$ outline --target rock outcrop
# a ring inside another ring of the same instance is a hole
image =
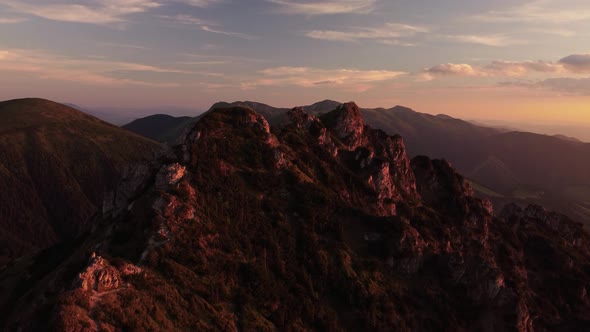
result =
[[[89,266],[87,267],[85,271],[79,274],[75,287],[79,287],[84,290],[87,291],[103,292],[115,290],[122,286],[121,276],[118,270],[111,265],[101,257],[93,254],[90,260]]]

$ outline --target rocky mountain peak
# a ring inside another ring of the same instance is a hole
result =
[[[319,122],[318,118],[304,111],[303,107],[295,107],[287,112],[287,116],[290,123],[294,124],[296,127],[300,128],[309,129],[313,123]]]
[[[335,132],[336,136],[344,142],[354,148],[362,143],[361,141],[366,126],[359,108],[354,102],[350,102],[341,105],[335,110],[329,113],[320,116],[320,118],[327,127]]]
[[[193,144],[204,136],[227,137],[232,136],[234,130],[238,130],[246,132],[254,137],[262,138],[270,144],[276,144],[274,137],[270,131],[270,125],[266,119],[251,108],[243,106],[236,106],[234,107],[220,108],[212,110],[206,113],[201,119],[189,132],[184,139],[183,145],[188,146]]]

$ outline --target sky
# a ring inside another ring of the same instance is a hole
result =
[[[590,124],[590,3],[586,0],[328,0],[322,1],[260,0],[0,0],[0,99],[39,97],[93,107],[180,107],[202,111],[217,101],[253,100],[280,107],[303,105],[326,99],[357,102],[362,107],[388,107],[403,105],[419,111],[436,114],[443,113],[462,118],[508,120],[536,123]]]

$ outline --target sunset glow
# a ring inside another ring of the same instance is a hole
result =
[[[353,100],[365,107],[390,107],[398,104],[433,114],[443,113],[467,119],[497,119],[536,122],[590,123],[590,50],[587,43],[590,26],[590,3],[577,0],[497,0],[482,2],[459,0],[443,4],[436,0],[418,2],[370,0],[326,1],[260,0],[256,1],[212,0],[81,0],[72,2],[60,0],[0,0],[0,99],[34,96],[89,106],[146,107],[174,106],[203,111],[216,101],[252,100],[285,107],[312,103],[327,98],[342,101]]]

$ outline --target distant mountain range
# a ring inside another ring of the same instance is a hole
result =
[[[202,113],[191,108],[171,107],[153,107],[143,108],[121,107],[89,107],[81,106],[71,103],[65,103],[65,105],[78,110],[112,124],[119,126],[127,124],[135,120],[156,114],[166,114],[174,116],[181,116]]]
[[[478,125],[499,128],[508,128],[512,131],[517,131],[530,132],[549,135],[552,136],[562,136],[585,142],[590,142],[590,124],[558,123],[538,123],[530,122],[526,123],[514,121],[488,120],[470,120],[468,121]]]
[[[156,114],[135,120],[121,127],[153,140],[171,145],[175,144],[178,138],[184,130],[188,129],[191,125],[198,121],[199,117],[190,117],[186,116],[182,117],[175,117],[164,114]]]
[[[20,99],[0,103],[0,265],[13,258],[51,246],[65,239],[71,239],[88,230],[90,219],[101,207],[106,193],[114,190],[121,175],[134,164],[147,162],[161,148],[160,144],[90,116],[70,107],[41,99]]]

